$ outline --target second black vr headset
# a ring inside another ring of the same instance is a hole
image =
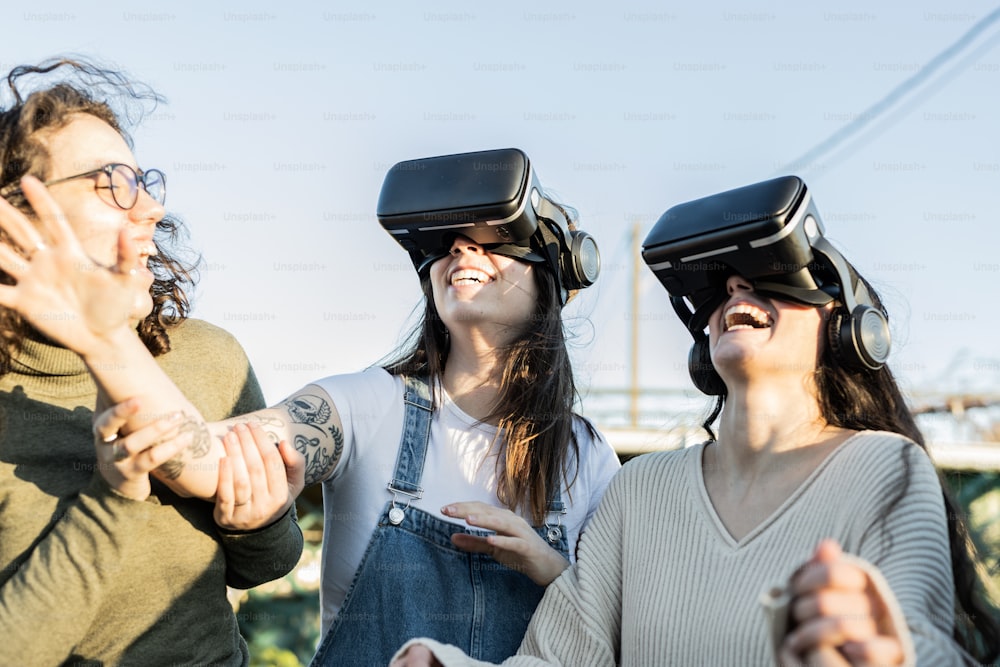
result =
[[[600,270],[600,258],[596,242],[585,232],[570,229],[570,223],[562,209],[543,195],[536,175],[526,154],[518,149],[511,148],[423,158],[396,163],[387,173],[380,192],[377,208],[378,221],[409,254],[418,274],[424,275],[434,261],[447,255],[457,235],[468,237],[491,252],[531,262],[546,263],[556,276],[561,287],[561,300],[565,304],[570,290],[577,290],[595,283]]]
[[[750,281],[755,291],[771,297],[819,307],[834,301],[838,302],[828,328],[828,340],[834,353],[846,366],[876,370],[883,366],[889,354],[890,334],[885,313],[875,305],[866,286],[840,252],[824,237],[824,230],[818,211],[804,182],[796,176],[785,176],[674,206],[662,215],[643,242],[643,259],[670,294],[671,305],[696,341],[689,358],[689,369],[698,389],[710,395],[720,395],[726,389],[711,364],[705,327],[712,312],[728,298],[725,285],[727,278],[735,273]]]

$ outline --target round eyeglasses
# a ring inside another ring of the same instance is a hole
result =
[[[49,186],[77,179],[98,176],[95,182],[95,189],[105,189],[110,190],[113,201],[120,209],[129,210],[135,206],[138,200],[140,185],[155,202],[164,204],[166,194],[165,175],[159,169],[151,169],[144,171],[138,171],[129,165],[120,163],[110,163],[99,168],[78,174],[45,182],[44,185]]]

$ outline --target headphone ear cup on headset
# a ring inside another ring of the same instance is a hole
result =
[[[849,315],[844,307],[839,307],[831,315],[828,327],[828,341],[835,358],[850,368],[877,370],[883,367],[888,357],[891,341],[891,336],[886,318],[880,310],[871,306],[859,305]]]
[[[719,396],[725,394],[727,390],[724,382],[712,364],[707,336],[696,340],[689,353],[688,367],[691,378],[697,389],[708,396]]]
[[[560,252],[560,269],[563,285],[567,290],[578,290],[594,284],[600,274],[600,254],[595,240],[586,232],[579,230],[568,231],[569,237],[568,248]]]

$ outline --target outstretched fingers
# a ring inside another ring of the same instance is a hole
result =
[[[38,243],[56,245],[68,242],[76,242],[76,237],[62,210],[51,196],[42,182],[33,176],[24,176],[21,181],[22,192],[34,211],[37,219],[37,227],[21,215],[21,220],[29,225],[35,238],[28,237],[30,245],[21,245],[25,249],[38,247]]]
[[[29,256],[40,247],[45,247],[45,239],[41,231],[18,209],[12,205],[5,199],[0,196],[0,227],[7,233],[14,247],[22,251],[23,256]],[[31,182],[40,184],[37,180],[31,177],[26,177],[21,182],[30,186]]]

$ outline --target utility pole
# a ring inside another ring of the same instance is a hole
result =
[[[630,424],[634,429],[639,425],[639,385],[638,372],[639,364],[638,360],[639,348],[639,287],[640,273],[639,268],[640,249],[640,223],[635,221],[632,232],[632,250],[630,255],[632,262],[631,324],[630,383],[629,393],[630,399],[629,408]]]

